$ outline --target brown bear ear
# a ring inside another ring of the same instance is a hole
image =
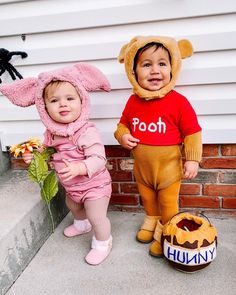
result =
[[[118,61],[121,63],[124,63],[124,59],[126,50],[129,44],[129,43],[125,44],[121,49],[118,57]]]
[[[141,37],[139,36],[134,36],[136,37],[132,38],[130,42],[124,45],[121,49],[118,57],[118,61],[121,63],[124,63],[125,62],[124,59],[127,48],[133,45],[133,43],[137,42]]]
[[[192,45],[190,41],[186,39],[183,39],[178,41],[178,46],[181,54],[181,58],[183,59],[189,57],[193,54],[193,49]]]

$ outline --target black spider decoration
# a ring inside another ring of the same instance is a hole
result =
[[[26,52],[18,51],[13,51],[11,52],[4,48],[0,48],[0,76],[6,71],[8,72],[13,80],[16,80],[16,76],[20,79],[24,78],[22,76],[15,68],[10,62],[11,59],[13,55],[19,55],[23,58],[25,58],[28,56]],[[2,83],[1,77],[0,79],[0,83]]]

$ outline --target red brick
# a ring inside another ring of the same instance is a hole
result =
[[[114,146],[110,145],[112,146],[105,146],[106,156],[109,157],[130,157],[130,151],[118,145],[112,145]]]
[[[226,209],[236,209],[236,198],[223,198],[223,202],[222,207]]]
[[[108,170],[117,170],[117,160],[115,159],[107,159],[107,163],[106,166]]]
[[[203,193],[204,195],[215,196],[236,196],[236,185],[219,185],[211,184],[207,185],[207,184],[203,186]]]
[[[120,170],[127,171],[133,171],[133,166],[134,160],[132,159],[119,159],[117,160],[118,162],[118,166]]]
[[[202,170],[199,170],[198,174],[194,179],[189,181],[190,180],[183,180],[183,183],[198,183],[202,184],[203,183],[213,183],[217,182],[219,173],[217,170],[217,172],[209,171],[205,171],[201,169]]]
[[[221,151],[223,156],[236,156],[236,144],[228,144],[226,145],[222,145],[221,147]]]
[[[235,158],[231,157],[232,158],[211,158],[203,159],[200,164],[200,167],[203,168],[212,168],[214,169],[219,168],[232,169],[236,168],[236,156]]]
[[[236,184],[236,171],[232,170],[230,171],[226,170],[224,171],[220,171],[219,174],[219,178],[218,178],[220,183],[235,184]]]
[[[181,184],[180,193],[182,195],[199,195],[201,190],[201,185],[199,184]]]
[[[205,144],[207,145],[203,145],[203,157],[218,156],[218,145],[210,144]]]
[[[193,196],[180,196],[180,207],[184,207],[199,208],[219,208],[220,206],[220,199],[216,197],[211,197],[203,196],[205,197]]]
[[[137,213],[144,213],[143,208],[141,208],[138,206],[122,205],[110,204],[108,210],[111,211],[119,211],[132,213],[136,214]]]
[[[139,198],[135,195],[112,194],[110,203],[112,204],[129,205],[137,205],[139,204],[138,199]]]
[[[120,192],[119,189],[119,183],[112,182],[112,192],[115,193],[119,193]]]
[[[138,192],[137,185],[134,183],[122,183],[120,184],[121,190],[121,192],[124,193],[133,193],[138,194]]]
[[[110,173],[112,180],[116,182],[123,181],[127,181],[129,182],[133,180],[133,177],[132,172],[128,171],[110,171]]]

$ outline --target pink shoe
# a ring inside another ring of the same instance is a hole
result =
[[[74,220],[74,222],[73,224],[69,226],[64,229],[64,235],[67,237],[73,237],[75,236],[84,234],[90,231],[91,231],[92,227],[88,219],[84,219],[86,220]]]
[[[86,262],[91,265],[97,265],[104,261],[105,259],[109,254],[112,248],[112,236],[106,241],[97,241],[94,235],[92,239],[92,244],[91,248],[92,248],[85,258]]]

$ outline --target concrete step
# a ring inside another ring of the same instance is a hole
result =
[[[90,249],[91,238],[94,232],[72,238],[66,238],[63,234],[63,229],[73,221],[72,214],[68,214],[41,248],[25,270],[15,283],[9,290],[6,295],[103,295],[147,295],[184,295],[188,294],[195,295],[223,295],[235,295],[236,281],[236,219],[210,219],[218,231],[218,240],[217,257],[209,266],[196,273],[188,274],[178,271],[168,264],[167,260],[154,258],[148,254],[149,244],[138,243],[135,239],[135,235],[143,219],[143,214],[139,213],[115,212],[110,211],[108,214],[112,224],[113,246],[111,253],[103,263],[97,266],[90,266],[83,259]]]
[[[8,170],[4,175],[0,177],[0,295],[4,294],[10,287],[22,272],[44,243],[52,232],[52,229],[49,216],[46,205],[41,199],[38,184],[34,183],[28,179],[27,170]],[[68,211],[65,208],[63,193],[60,192],[51,204],[56,226],[59,223]]]

